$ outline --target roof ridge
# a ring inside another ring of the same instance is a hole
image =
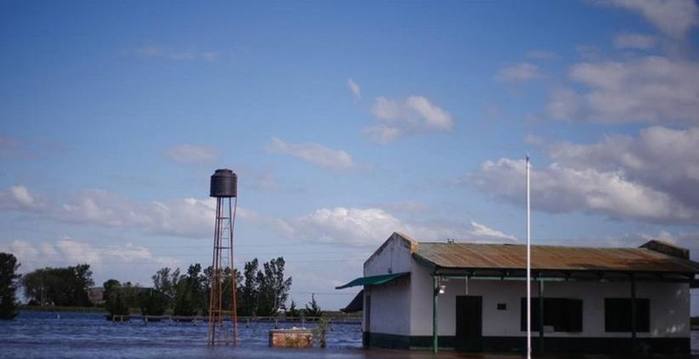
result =
[[[547,247],[570,248],[595,249],[601,249],[608,250],[612,249],[629,250],[648,250],[647,248],[635,247],[613,247],[591,246],[572,246],[560,244],[532,244],[531,247]],[[526,244],[518,243],[494,243],[472,242],[453,242],[451,243],[447,242],[425,241],[416,242],[418,245],[425,244],[455,245],[477,245],[500,246],[521,246],[525,248]]]

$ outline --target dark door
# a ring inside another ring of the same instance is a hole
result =
[[[456,296],[456,341],[455,346],[457,350],[471,352],[477,352],[482,351],[482,297],[478,296]]]

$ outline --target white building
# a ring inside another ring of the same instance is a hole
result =
[[[439,243],[417,242],[402,234],[395,233],[364,262],[364,275],[337,289],[363,285],[363,329],[365,346],[399,348],[441,348],[468,351],[524,351],[526,344],[526,247],[521,245],[461,243]],[[532,341],[535,351],[554,352],[615,352],[636,350],[655,352],[690,352],[690,283],[699,269],[699,263],[690,261],[688,250],[651,240],[639,248],[601,248],[546,246],[532,246]],[[543,318],[544,327],[538,326]]]

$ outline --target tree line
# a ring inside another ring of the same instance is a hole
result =
[[[114,315],[127,315],[130,308],[140,308],[143,315],[161,315],[168,311],[177,316],[205,315],[208,313],[209,297],[214,270],[209,266],[203,270],[199,263],[190,265],[184,274],[179,268],[173,270],[167,267],[160,269],[152,277],[154,287],[146,289],[133,287],[129,282],[124,285],[115,280],[105,281],[105,308]],[[285,261],[282,256],[263,263],[261,267],[257,258],[245,263],[242,275],[237,269],[224,268],[221,273],[224,293],[231,293],[233,278],[235,278],[237,297],[236,306],[238,314],[242,316],[273,316],[287,309],[286,305],[293,278],[286,278],[284,274]],[[222,308],[230,310],[232,307],[232,297],[225,294],[222,298]]]
[[[153,286],[148,289],[128,282],[122,283],[114,278],[103,282],[104,309],[111,315],[127,315],[136,309],[145,315],[161,315],[168,313],[178,316],[206,315],[208,311],[210,284],[213,273],[212,267],[203,268],[197,263],[189,266],[184,274],[180,269],[162,268],[152,276]],[[88,291],[94,284],[89,263],[57,268],[48,267],[35,270],[22,276],[17,274],[19,264],[13,254],[0,253],[0,319],[12,319],[17,313],[16,291],[21,284],[29,306],[92,306]],[[230,293],[233,278],[235,278],[237,296],[236,307],[240,316],[275,316],[282,312],[289,316],[320,316],[321,310],[314,297],[303,309],[297,309],[294,300],[287,304],[293,278],[284,276],[285,261],[282,256],[260,264],[257,258],[245,263],[242,273],[236,269],[226,268],[221,271],[224,293]],[[223,296],[222,308],[231,310],[231,296]]]

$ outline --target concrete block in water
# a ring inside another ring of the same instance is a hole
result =
[[[269,346],[274,347],[306,348],[311,347],[313,343],[313,335],[311,329],[301,328],[292,328],[290,329],[273,329],[269,331]]]

